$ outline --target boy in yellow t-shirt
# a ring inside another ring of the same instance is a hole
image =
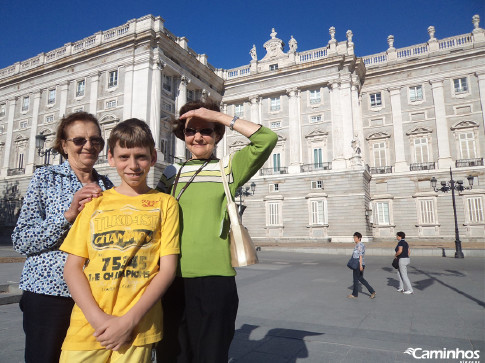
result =
[[[162,339],[162,312],[160,298],[174,279],[179,251],[179,226],[178,205],[173,197],[149,188],[146,181],[149,170],[156,162],[155,144],[150,129],[146,123],[137,119],[130,119],[119,124],[114,128],[108,141],[108,160],[110,165],[116,168],[121,180],[120,185],[105,192],[99,197],[86,204],[60,248],[69,254],[64,269],[64,277],[76,304],[72,312],[70,326],[63,344],[60,362],[150,362],[152,345]]]

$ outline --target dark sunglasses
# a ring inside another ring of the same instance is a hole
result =
[[[87,143],[87,139],[83,137],[74,137],[76,138],[66,139],[66,141],[72,141],[75,146],[83,146]],[[103,138],[99,137],[93,137],[89,139],[89,140],[92,146],[97,147],[102,147],[104,146],[104,142]]]
[[[203,136],[210,136],[213,134],[214,130],[215,129],[209,128],[197,129],[189,128],[185,128],[183,132],[184,132],[185,136],[191,137],[192,136],[196,136],[194,135],[198,132]]]

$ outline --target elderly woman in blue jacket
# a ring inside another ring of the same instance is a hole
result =
[[[23,312],[23,328],[26,336],[25,347],[25,362],[47,363],[58,362],[62,345],[70,320],[71,311],[74,303],[63,278],[63,270],[67,255],[58,249],[75,219],[86,203],[99,195],[102,191],[112,187],[112,183],[107,177],[99,175],[93,168],[104,145],[98,120],[91,114],[84,112],[77,112],[65,117],[60,121],[57,131],[54,149],[67,159],[63,164],[43,167],[36,170],[29,185],[12,238],[14,249],[27,257],[20,280],[20,287],[23,291],[20,303],[20,307]]]

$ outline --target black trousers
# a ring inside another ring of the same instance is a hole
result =
[[[23,328],[26,336],[25,345],[25,363],[58,363],[61,352],[61,348],[70,322],[71,313],[74,303],[73,298],[46,295],[25,291],[24,290],[19,305],[23,313]]]
[[[364,271],[360,271],[359,267],[358,269],[353,270],[353,291],[352,295],[357,297],[358,295],[358,284],[359,282],[363,284],[368,290],[371,294],[376,291],[370,286],[370,285],[364,278]],[[364,268],[365,270],[365,265]]]
[[[227,363],[229,348],[235,332],[235,323],[239,301],[234,277],[220,276],[210,276],[195,278],[185,278],[177,277],[162,299],[163,313],[163,338],[157,347],[157,363]]]

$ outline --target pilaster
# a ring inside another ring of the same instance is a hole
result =
[[[346,169],[346,163],[344,155],[343,134],[342,118],[341,107],[340,88],[340,84],[335,80],[329,85],[330,93],[331,112],[332,128],[332,170],[342,170]]]
[[[69,81],[66,81],[61,84],[60,89],[59,114],[62,118],[65,114],[66,116],[67,105],[68,91],[69,85]]]
[[[151,97],[152,103],[150,108],[149,121],[149,125],[153,135],[155,143],[155,148],[157,152],[157,160],[163,160],[163,155],[160,150],[160,132],[161,112],[160,108],[161,100],[161,86],[162,80],[161,71],[161,67],[159,67],[158,63],[154,63],[152,67]]]
[[[35,138],[37,134],[38,125],[39,109],[40,105],[41,91],[39,90],[34,94],[33,99],[33,105],[32,122],[30,131],[28,153],[26,166],[25,173],[28,174],[32,174],[34,170],[36,147],[35,149],[36,140]]]
[[[484,124],[481,126],[485,127],[485,78],[485,74],[479,74],[477,73],[475,74],[478,80],[479,92],[480,98],[480,102],[482,114],[482,121]]]
[[[97,111],[98,88],[98,86],[100,74],[98,73],[94,73],[96,74],[90,75],[90,82],[91,88],[90,93],[90,97],[89,112],[94,115],[96,115]]]
[[[352,157],[352,149],[351,144],[353,137],[353,113],[351,95],[351,88],[350,79],[344,80],[341,81],[340,89],[342,120],[343,149],[343,154],[345,159],[348,160]]]
[[[430,80],[434,103],[436,129],[438,145],[438,169],[447,169],[454,166],[450,151],[448,127],[446,118],[445,105],[443,86],[443,80]]]
[[[178,94],[175,101],[176,107],[175,113],[176,117],[180,116],[179,113],[180,108],[187,102],[187,85],[189,81],[187,77],[181,76],[179,79],[177,90],[178,88]],[[175,156],[182,159],[185,159],[185,148],[186,150],[185,142],[175,137]]]
[[[133,86],[133,69],[134,69],[133,65],[128,65],[124,67],[125,74],[124,72],[125,79],[124,79],[123,102],[123,120],[128,120],[126,119],[132,118],[132,114],[133,92],[132,94]]]
[[[259,115],[260,114],[259,109],[259,95],[253,95],[249,97],[250,105],[250,120],[254,123],[260,124],[260,120]]]
[[[409,171],[409,166],[405,159],[404,150],[404,135],[402,125],[402,112],[400,96],[400,87],[389,89],[390,96],[391,100],[392,116],[393,122],[394,146],[395,156],[395,171],[398,172]]]
[[[7,124],[7,134],[4,151],[5,150],[2,169],[0,175],[4,179],[7,175],[7,171],[10,165],[10,157],[12,148],[13,136],[13,131],[14,117],[16,104],[18,100],[18,97],[16,97],[12,100],[8,101],[8,105],[9,109]]]
[[[300,143],[301,143],[299,122],[298,103],[298,95],[300,91],[296,87],[285,90],[289,97],[289,141],[290,161],[288,170],[290,174],[300,173],[300,166],[301,162],[300,157]]]

